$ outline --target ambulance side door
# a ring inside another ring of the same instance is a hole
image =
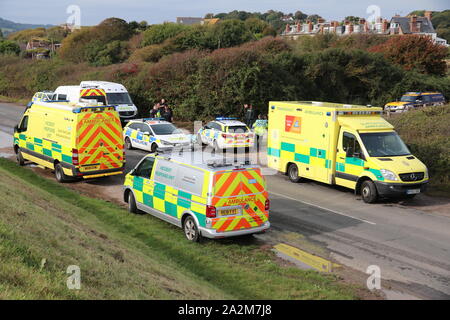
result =
[[[357,134],[345,128],[342,128],[339,136],[338,147],[336,157],[336,184],[344,186],[353,189],[355,188],[358,179],[364,170],[365,163],[363,151],[357,138]]]
[[[140,197],[135,190],[136,196],[136,201],[149,207],[153,209],[153,201],[154,183],[151,178],[153,170],[155,166],[156,159],[150,156],[144,159],[133,172],[133,182],[134,188],[138,191],[142,190],[142,194]]]

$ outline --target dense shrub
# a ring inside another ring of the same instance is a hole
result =
[[[143,32],[142,46],[146,46],[155,44],[159,44],[166,40],[175,36],[187,28],[185,25],[173,23],[165,23],[163,24],[153,25]]]
[[[446,66],[445,59],[448,53],[447,48],[443,46],[434,43],[428,36],[405,35],[401,36],[390,37],[385,43],[372,47],[369,51],[382,53],[385,58],[401,66],[406,70],[415,70],[422,73],[437,75],[446,75]]]
[[[450,168],[450,125],[450,105],[435,107],[430,107],[405,113],[388,119],[395,127],[397,131],[405,142],[409,145],[412,153],[425,163],[429,170],[432,186],[450,192],[450,171],[447,169]]]
[[[62,46],[58,54],[64,60],[75,63],[88,62],[93,65],[98,66],[121,62],[129,56],[128,45],[122,41],[128,40],[133,34],[133,30],[125,20],[114,18],[110,18],[105,20],[97,26],[86,28],[76,31],[63,40]]]
[[[19,45],[15,42],[14,41],[4,40],[0,39],[0,54],[10,54],[17,55],[20,53],[20,49]]]

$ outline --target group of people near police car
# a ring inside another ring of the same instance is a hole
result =
[[[267,116],[262,114],[256,115],[256,111],[252,104],[244,104],[243,109],[243,116],[244,122],[248,128],[252,129],[255,133],[257,138],[257,142],[259,142],[259,139],[267,132],[268,126]],[[168,105],[165,99],[161,99],[160,102],[156,103],[150,111],[149,114],[150,118],[162,118],[166,121],[173,122],[173,112],[172,108]]]

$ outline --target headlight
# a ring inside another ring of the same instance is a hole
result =
[[[396,175],[396,174],[391,171],[384,169],[379,170],[381,171],[382,175],[384,178],[384,179],[393,181],[397,181],[398,179]]]
[[[161,139],[161,143],[164,145],[172,145],[172,143],[162,140]]]
[[[424,179],[429,179],[428,170],[426,167],[425,172]]]

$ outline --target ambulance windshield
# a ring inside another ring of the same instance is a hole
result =
[[[133,104],[133,103],[128,93],[124,92],[126,93],[107,93],[108,104],[110,105],[129,104]]]
[[[360,136],[367,151],[371,157],[403,156],[411,154],[407,147],[395,131],[390,132],[363,133],[360,133]]]

